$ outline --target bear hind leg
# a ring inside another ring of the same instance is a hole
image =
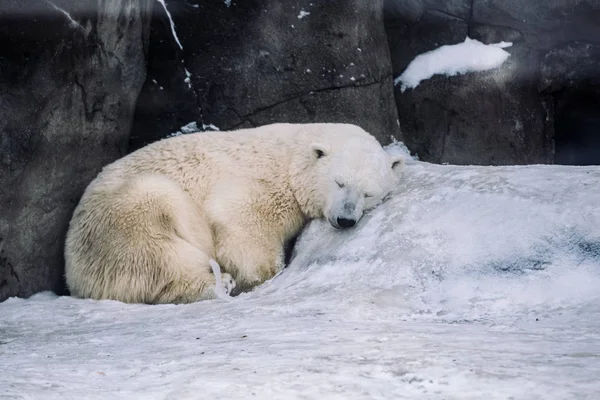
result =
[[[112,250],[118,254],[119,261],[110,269],[110,284],[105,286],[110,294],[102,297],[131,302],[158,303],[189,303],[216,297],[214,292],[216,280],[209,263],[213,249],[212,234],[202,214],[189,196],[177,183],[162,175],[142,175],[125,182],[114,195],[115,203],[113,209],[121,223],[111,224],[111,230],[104,232],[105,240],[110,241]],[[234,284],[229,282],[232,278],[227,275],[222,277],[224,286],[226,290]]]
[[[209,258],[204,252],[182,239],[177,238],[175,241],[173,249],[172,258],[166,262],[173,267],[177,266],[177,271],[167,279],[162,281],[162,286],[157,287],[157,291],[152,302],[156,304],[175,303],[190,303],[202,300],[212,299],[218,296],[215,291],[216,280],[209,263]],[[221,277],[221,286],[226,294],[230,294],[236,284],[231,275],[222,272]]]

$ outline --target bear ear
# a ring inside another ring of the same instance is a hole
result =
[[[312,143],[310,146],[310,150],[315,159],[318,159],[327,156],[329,152],[329,149],[324,145],[320,143]]]
[[[392,160],[391,167],[394,170],[399,170],[405,163],[405,158],[401,155],[394,155],[396,156],[391,156],[391,162]]]

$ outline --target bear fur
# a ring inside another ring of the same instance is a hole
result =
[[[354,124],[275,124],[256,128],[226,132],[201,132],[165,139],[147,146],[105,167],[86,190],[74,212],[67,235],[65,250],[67,284],[73,296],[96,299],[110,299],[132,303],[187,303],[215,297],[217,284],[209,262],[215,259],[223,270],[222,282],[227,294],[237,285],[237,290],[248,290],[274,276],[283,269],[286,242],[297,235],[309,219],[326,218],[335,229],[348,228],[358,222],[364,211],[379,204],[398,183],[397,169],[402,163],[401,157],[389,155],[371,135]]]

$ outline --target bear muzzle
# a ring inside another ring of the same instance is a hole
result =
[[[361,218],[363,214],[362,207],[363,204],[359,195],[359,192],[348,186],[344,188],[343,197],[338,200],[333,206],[328,214],[328,221],[335,229],[346,229],[354,227]]]

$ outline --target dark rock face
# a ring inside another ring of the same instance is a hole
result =
[[[450,79],[438,76],[423,82],[416,88],[398,94],[398,109],[406,145],[422,159],[440,163],[494,165],[547,163],[551,161],[551,126],[546,125],[546,112],[537,93],[537,84],[535,68],[539,66],[539,61],[535,56],[529,57],[525,54],[520,54],[522,58],[519,63],[510,58],[500,70],[457,76]],[[514,81],[513,76],[521,76],[522,80]],[[520,50],[513,48],[512,54]]]
[[[175,32],[182,46],[175,40],[167,15],[160,6],[155,7],[149,54],[148,76],[141,94],[131,138],[132,150],[164,136],[195,120],[200,128],[212,124],[223,130],[262,125],[275,122],[352,122],[360,125],[384,142],[389,142],[392,136],[400,139],[394,102],[391,69],[385,31],[382,22],[382,1],[342,0],[309,3],[253,0],[233,2],[228,6],[221,0],[199,2],[179,0],[168,0],[166,4],[175,24]]]
[[[398,85],[395,92],[402,135],[407,146],[423,160],[442,163],[493,165],[543,163],[600,163],[600,156],[593,162],[590,157],[598,142],[596,113],[600,88],[597,83],[599,56],[592,48],[600,36],[600,2],[579,0],[559,2],[523,2],[512,0],[480,0],[450,1],[426,0],[402,2],[386,0],[385,21],[391,53],[394,76],[399,76],[415,56],[443,45],[460,43],[468,36],[486,43],[513,42],[513,46],[506,49],[512,56],[497,70],[450,77],[436,76],[402,93]],[[567,126],[571,128],[567,140],[563,136]],[[565,68],[571,72],[571,77],[561,71]],[[564,143],[572,149],[563,151]]]
[[[536,49],[549,49],[559,45],[573,41],[597,41],[600,36],[600,3],[596,0],[529,1],[511,0],[473,0],[472,23],[493,27],[507,27],[520,33],[525,43],[529,46]]]
[[[571,42],[566,45],[556,47],[546,53],[541,62],[541,78],[540,89],[548,98],[552,105],[555,133],[555,155],[554,162],[558,164],[577,165],[600,165],[600,44],[593,44],[577,42]]]
[[[0,4],[0,130],[0,295],[0,301],[12,296],[25,297],[42,290],[64,291],[63,274],[63,243],[71,213],[85,188],[102,167],[125,153],[136,99],[145,78],[145,49],[148,32],[151,1],[83,0],[42,1],[3,0]]]

